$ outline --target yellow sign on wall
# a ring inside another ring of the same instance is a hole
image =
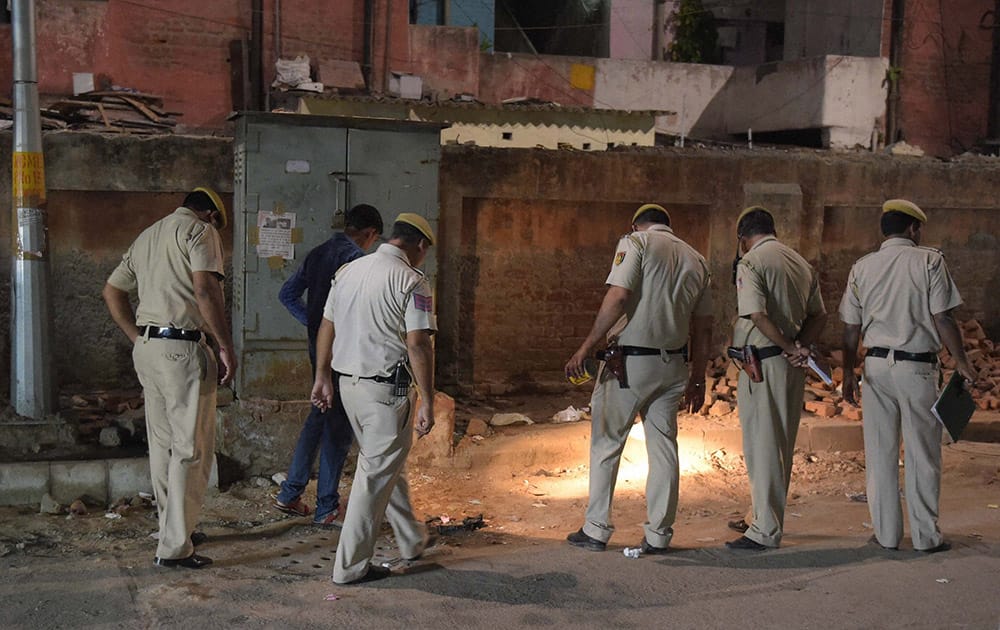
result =
[[[591,65],[579,64],[572,64],[570,71],[570,84],[575,88],[589,91],[594,89],[595,81],[595,67]]]
[[[12,202],[14,207],[38,207],[45,202],[46,196],[43,153],[39,152],[14,152],[12,157],[13,161],[12,168]]]

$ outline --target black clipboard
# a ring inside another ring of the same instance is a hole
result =
[[[957,442],[961,434],[970,420],[975,410],[976,406],[971,394],[965,386],[965,378],[956,370],[930,410],[944,427],[953,441]]]

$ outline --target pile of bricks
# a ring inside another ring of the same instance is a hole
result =
[[[115,424],[115,418],[132,410],[140,409],[143,405],[142,393],[137,390],[108,390],[82,394],[74,394],[65,399],[61,400],[61,406],[75,423],[80,437],[86,440],[96,441],[97,437],[104,428]]]
[[[726,415],[733,412],[736,408],[736,396],[739,372],[740,371],[736,364],[724,357],[720,356],[709,362],[706,371],[705,403],[700,413],[716,417]]]
[[[961,325],[964,347],[969,361],[979,374],[972,394],[979,410],[1000,410],[1000,344],[996,344],[988,338],[980,323],[972,318]],[[955,362],[946,351],[942,351],[940,357],[946,382],[951,376],[955,366]]]

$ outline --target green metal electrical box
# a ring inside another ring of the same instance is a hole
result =
[[[236,129],[234,153],[233,264],[233,336],[240,365],[233,388],[241,399],[303,400],[309,397],[312,381],[305,327],[295,320],[277,299],[282,284],[301,264],[306,254],[343,226],[344,212],[357,203],[369,203],[380,210],[388,230],[398,212],[413,212],[426,217],[436,232],[438,225],[438,171],[440,159],[440,124],[372,119],[243,112],[234,118]],[[436,274],[434,259],[429,256],[424,269],[433,288]]]

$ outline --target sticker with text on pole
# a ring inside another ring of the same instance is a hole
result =
[[[16,206],[24,207],[41,205],[46,199],[44,161],[42,152],[14,152],[12,156],[12,185],[13,201]]]

